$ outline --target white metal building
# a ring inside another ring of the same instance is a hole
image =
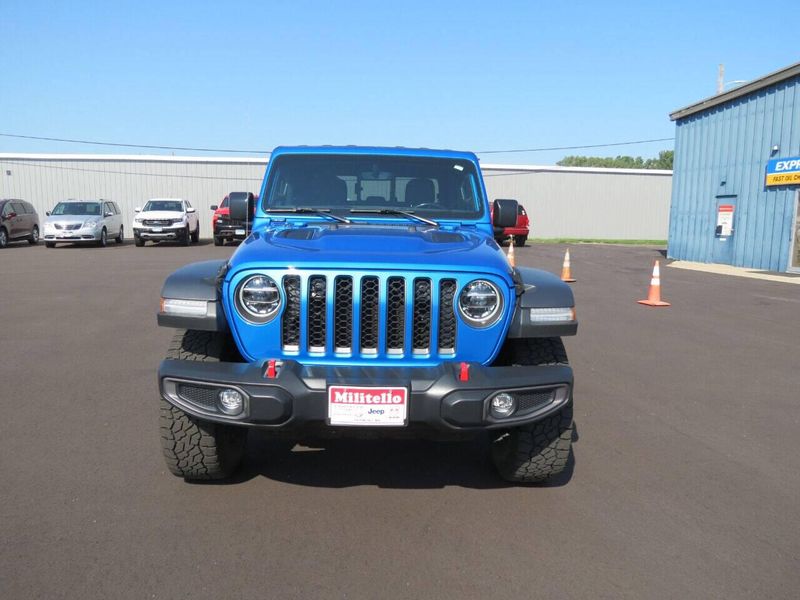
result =
[[[172,197],[189,199],[199,211],[202,237],[211,237],[211,205],[217,203],[230,191],[249,191],[258,192],[267,162],[266,158],[190,157],[130,155],[49,154],[0,154],[0,198],[19,198],[31,202],[42,216],[60,200],[68,198],[102,198],[117,201],[128,224],[132,220],[135,207],[142,206],[149,198]],[[667,240],[672,171],[587,168],[547,166],[482,164],[489,198],[515,198],[526,208],[532,222],[532,238],[652,239]]]

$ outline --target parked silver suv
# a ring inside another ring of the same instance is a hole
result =
[[[48,217],[45,222],[44,231],[44,238],[46,247],[51,248],[58,242],[81,243],[93,243],[103,247],[107,245],[108,238],[112,236],[120,245],[124,240],[124,232],[123,219],[119,206],[114,202],[106,200],[74,200],[70,199],[58,203],[51,212],[47,212]]]

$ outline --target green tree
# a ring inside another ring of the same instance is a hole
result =
[[[555,163],[560,166],[591,167],[632,169],[663,169],[672,170],[674,152],[672,150],[660,151],[657,158],[652,158],[644,159],[640,156],[635,157],[619,155],[615,157],[607,157],[585,156],[570,155]]]

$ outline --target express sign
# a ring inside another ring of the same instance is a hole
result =
[[[800,185],[800,157],[791,157],[789,158],[777,158],[769,161],[767,165],[765,186],[792,185]]]

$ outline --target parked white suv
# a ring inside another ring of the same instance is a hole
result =
[[[186,245],[199,241],[199,220],[195,208],[186,200],[181,199],[160,198],[149,200],[142,209],[137,207],[134,212],[138,213],[134,219],[133,228],[135,245],[139,247],[144,246],[146,241],[174,240]]]

